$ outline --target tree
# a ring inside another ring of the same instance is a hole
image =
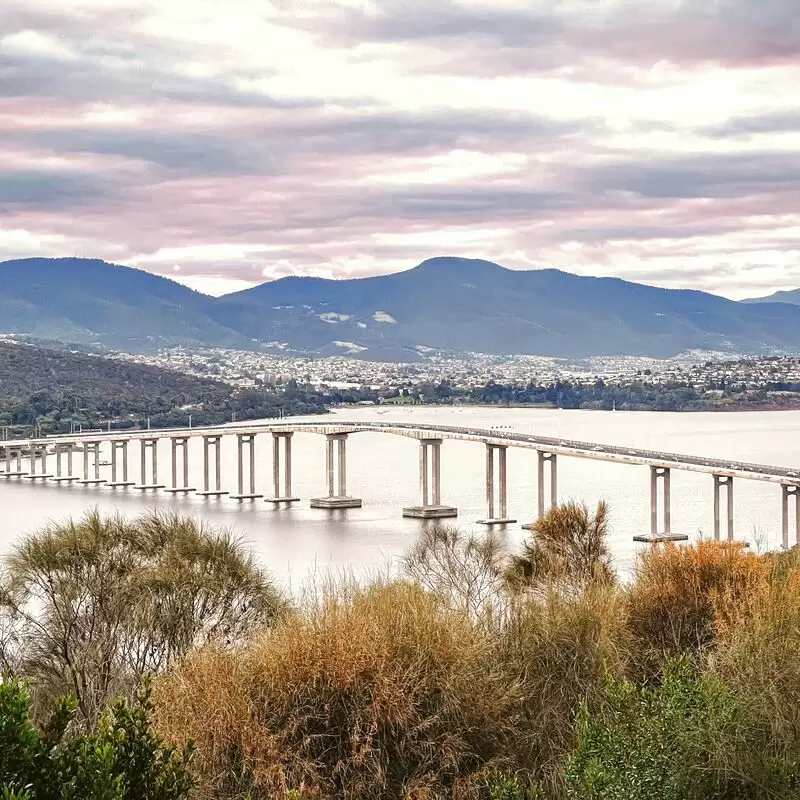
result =
[[[255,628],[270,624],[284,607],[282,597],[265,574],[230,535],[207,530],[191,519],[154,511],[130,522],[118,516],[102,517],[96,510],[80,520],[51,526],[21,543],[3,562],[0,583],[0,654],[7,667],[26,674],[36,695],[44,700],[67,692],[75,696],[81,716],[94,722],[111,697],[131,694],[146,673],[160,671],[195,646],[211,642],[234,644]]]
[[[607,545],[608,523],[608,505],[600,500],[593,515],[585,504],[570,502],[551,508],[549,512],[534,523],[532,530],[532,538],[524,544],[522,554],[513,558],[508,573],[509,582],[518,586],[533,586],[546,583],[555,585],[566,590],[579,590],[589,583],[597,581],[610,582],[614,580],[611,557]]]
[[[436,526],[422,531],[418,540],[405,557],[403,563],[406,574],[426,589],[445,599],[456,608],[467,612],[476,619],[490,612],[496,611],[501,599],[504,585],[503,573],[507,563],[506,551],[500,539],[491,534],[482,538],[449,526]]]

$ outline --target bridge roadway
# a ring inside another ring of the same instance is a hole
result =
[[[84,469],[82,484],[105,483],[98,474],[99,443],[106,442],[112,444],[112,486],[133,486],[135,482],[127,480],[127,442],[141,441],[141,480],[138,489],[166,488],[157,479],[157,440],[172,440],[172,486],[166,490],[174,492],[196,491],[188,486],[188,439],[204,439],[204,491],[198,493],[205,496],[225,495],[220,482],[220,438],[235,435],[238,439],[238,493],[230,496],[239,500],[259,498],[255,485],[255,437],[262,433],[273,435],[273,478],[275,493],[270,502],[287,503],[296,501],[291,492],[291,436],[297,432],[327,436],[328,496],[312,500],[312,506],[324,508],[348,508],[361,506],[361,500],[346,495],[346,439],[351,434],[370,432],[403,436],[420,440],[420,505],[403,510],[405,515],[424,518],[456,516],[456,509],[441,504],[440,489],[441,445],[443,440],[472,441],[486,445],[486,453],[487,524],[509,523],[506,498],[506,453],[508,446],[537,450],[539,459],[538,492],[539,516],[545,511],[545,473],[549,471],[549,505],[557,503],[556,464],[558,455],[650,467],[651,532],[638,540],[686,539],[670,532],[670,473],[674,469],[707,474],[714,478],[714,536],[720,538],[720,488],[725,486],[727,497],[727,538],[733,538],[733,479],[759,480],[781,485],[783,497],[783,543],[788,547],[789,499],[795,497],[795,541],[800,545],[800,466],[793,468],[571,440],[505,430],[394,422],[282,421],[255,424],[234,423],[218,426],[113,432],[92,431],[86,433],[0,441],[0,451],[17,459],[17,472],[12,472],[9,456],[0,477],[49,478],[42,458],[42,471],[37,475],[35,468],[37,454],[45,456],[53,445],[56,449],[59,481],[80,480],[71,470],[72,445],[83,445]],[[209,486],[209,449],[216,450],[216,489]],[[20,453],[30,454],[31,468],[27,474],[20,467]],[[68,477],[61,476],[61,456],[66,452],[70,460]],[[184,485],[178,481],[177,456],[182,448]],[[117,482],[117,449],[122,451],[123,479]],[[280,484],[281,462],[279,451],[281,442],[284,447],[284,482]],[[89,452],[95,455],[94,478],[89,475]],[[495,494],[495,465],[499,466],[499,495]],[[663,506],[663,525],[659,532],[658,508]],[[145,461],[150,449],[151,469],[148,477]],[[244,473],[249,473],[249,492],[245,489]],[[248,448],[249,471],[243,449]],[[659,503],[659,484],[663,487]],[[338,446],[338,460],[333,456]]]
[[[231,435],[256,435],[260,433],[313,433],[323,435],[375,432],[399,435],[417,439],[431,439],[435,438],[470,441],[499,446],[509,446],[540,450],[553,454],[644,466],[678,469],[714,475],[800,485],[800,466],[794,468],[721,459],[548,437],[502,430],[408,423],[357,422],[314,422],[267,423],[248,425],[234,423],[221,426],[143,430],[120,432],[97,432],[57,435],[34,439],[0,440],[0,448],[29,448],[33,446],[48,446],[57,443],[104,442],[164,438],[188,438]]]

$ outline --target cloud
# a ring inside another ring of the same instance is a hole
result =
[[[743,293],[761,280],[765,294],[800,275],[800,118],[792,98],[800,79],[796,0],[628,3],[624,0],[467,0],[424,4],[418,0],[229,1],[223,11],[210,4],[163,0],[77,0],[55,5],[33,0],[0,8],[0,257],[81,253],[139,265],[209,286],[287,274],[358,276],[401,269],[442,252],[487,258],[518,267],[547,266]]]
[[[701,4],[692,0],[651,0],[647,3],[601,2],[589,5],[581,0],[565,0],[557,5],[543,0],[520,3],[506,2],[480,3],[445,0],[434,5],[418,0],[391,0],[355,5],[342,5],[318,0],[313,14],[298,18],[296,24],[320,29],[340,44],[422,44],[438,52],[438,67],[465,69],[471,59],[475,71],[502,72],[503,67],[535,71],[562,68],[582,59],[606,58],[648,66],[663,61],[686,64],[714,62],[730,66],[783,63],[797,64],[800,53],[800,30],[796,0],[710,0]]]
[[[16,208],[58,210],[70,210],[102,199],[111,195],[116,188],[107,179],[87,174],[74,174],[44,170],[20,170],[4,171],[0,170],[0,212],[7,212]]]
[[[724,138],[746,136],[756,134],[785,133],[800,133],[800,108],[793,110],[785,110],[749,116],[735,117],[722,124],[707,127],[704,132],[710,136]]]

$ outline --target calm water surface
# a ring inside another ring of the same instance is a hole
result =
[[[373,569],[395,561],[409,547],[425,523],[401,518],[402,506],[418,503],[418,442],[384,434],[359,433],[348,440],[348,494],[363,498],[364,508],[337,512],[309,509],[308,499],[326,494],[325,439],[312,434],[295,434],[293,448],[295,494],[304,500],[290,509],[278,509],[260,500],[241,503],[226,498],[215,500],[123,489],[55,485],[13,479],[0,483],[0,551],[6,551],[21,537],[49,521],[79,516],[90,508],[133,515],[151,507],[175,508],[238,533],[279,579],[299,585],[311,570],[335,568]],[[375,408],[346,409],[334,414],[341,421],[399,421],[479,427],[508,426],[512,431],[704,456],[799,467],[800,412],[692,413],[605,412],[534,409],[451,408],[423,407],[386,410]],[[559,456],[559,499],[577,498],[592,504],[603,498],[610,503],[612,515],[612,549],[622,570],[629,567],[636,549],[630,537],[649,530],[649,469]],[[458,507],[460,527],[486,530],[474,522],[484,516],[485,450],[479,443],[445,441],[442,450],[442,501]],[[780,540],[780,491],[777,485],[740,480],[735,485],[736,535],[761,547],[776,546]],[[712,477],[673,470],[672,479],[672,527],[676,532],[708,536],[712,526]],[[508,454],[509,511],[520,523],[532,521],[536,506],[536,451],[510,448]],[[257,490],[271,493],[271,437],[265,434],[257,439]],[[236,440],[231,436],[223,442],[223,488],[236,488]],[[202,478],[202,449],[200,440],[191,441],[190,485],[200,487]],[[518,523],[501,530],[511,549],[519,545],[525,535]],[[160,443],[159,477],[170,475],[170,455],[167,441]],[[138,446],[132,445],[129,452],[131,476],[138,479]],[[110,477],[110,467],[101,467],[101,477]]]

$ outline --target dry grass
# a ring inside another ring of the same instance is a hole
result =
[[[623,675],[626,668],[629,638],[626,624],[624,598],[616,588],[595,585],[576,597],[567,597],[555,591],[539,599],[527,599],[516,606],[508,622],[499,633],[499,660],[509,675],[520,681],[523,691],[522,714],[527,735],[519,739],[515,751],[518,765],[527,769],[554,792],[559,791],[564,763],[574,743],[574,721],[581,702],[585,700],[591,705],[601,696],[607,674]]]
[[[688,546],[677,546],[671,543],[650,548],[640,555],[635,572],[635,579],[628,592],[628,616],[631,631],[636,641],[637,661],[647,670],[658,669],[665,655],[676,655],[685,652],[698,653],[715,642],[718,628],[730,614],[734,614],[747,597],[762,590],[768,583],[770,570],[765,560],[734,543],[709,541],[701,541]]]
[[[200,769],[205,798],[286,797],[301,789],[310,796],[351,799],[469,797],[477,772],[506,761],[520,734],[516,713],[521,704],[521,688],[496,664],[492,640],[462,612],[450,611],[432,595],[411,584],[376,585],[350,597],[329,596],[320,607],[284,620],[275,630],[236,654],[211,648],[198,653],[155,687],[159,727],[167,737],[177,741],[189,736],[197,743],[196,765]]]
[[[604,707],[607,678],[657,679],[667,655],[690,652],[697,674],[725,688],[748,716],[733,742],[720,741],[715,762],[735,772],[741,751],[765,749],[764,763],[783,765],[791,772],[800,761],[800,553],[759,556],[733,544],[704,541],[688,546],[662,545],[642,553],[631,586],[617,586],[604,554],[605,511],[593,518],[586,509],[576,506],[549,519],[575,522],[536,539],[532,548],[548,548],[547,568],[522,585],[508,584],[503,555],[494,539],[479,540],[445,528],[428,533],[406,561],[410,581],[376,577],[368,587],[346,580],[316,582],[317,589],[272,629],[236,649],[209,646],[199,650],[155,684],[158,729],[173,742],[194,739],[201,787],[197,800],[396,800],[477,800],[521,794],[489,794],[486,775],[507,776],[507,787],[538,781],[554,800],[565,796],[564,768],[576,743],[576,713],[584,701],[589,712]]]
[[[771,583],[741,601],[738,614],[730,616],[720,628],[718,645],[709,659],[710,668],[770,731],[770,742],[780,757],[800,760],[800,570],[789,562],[796,560],[783,553]],[[775,559],[769,557],[768,562],[775,566]]]

